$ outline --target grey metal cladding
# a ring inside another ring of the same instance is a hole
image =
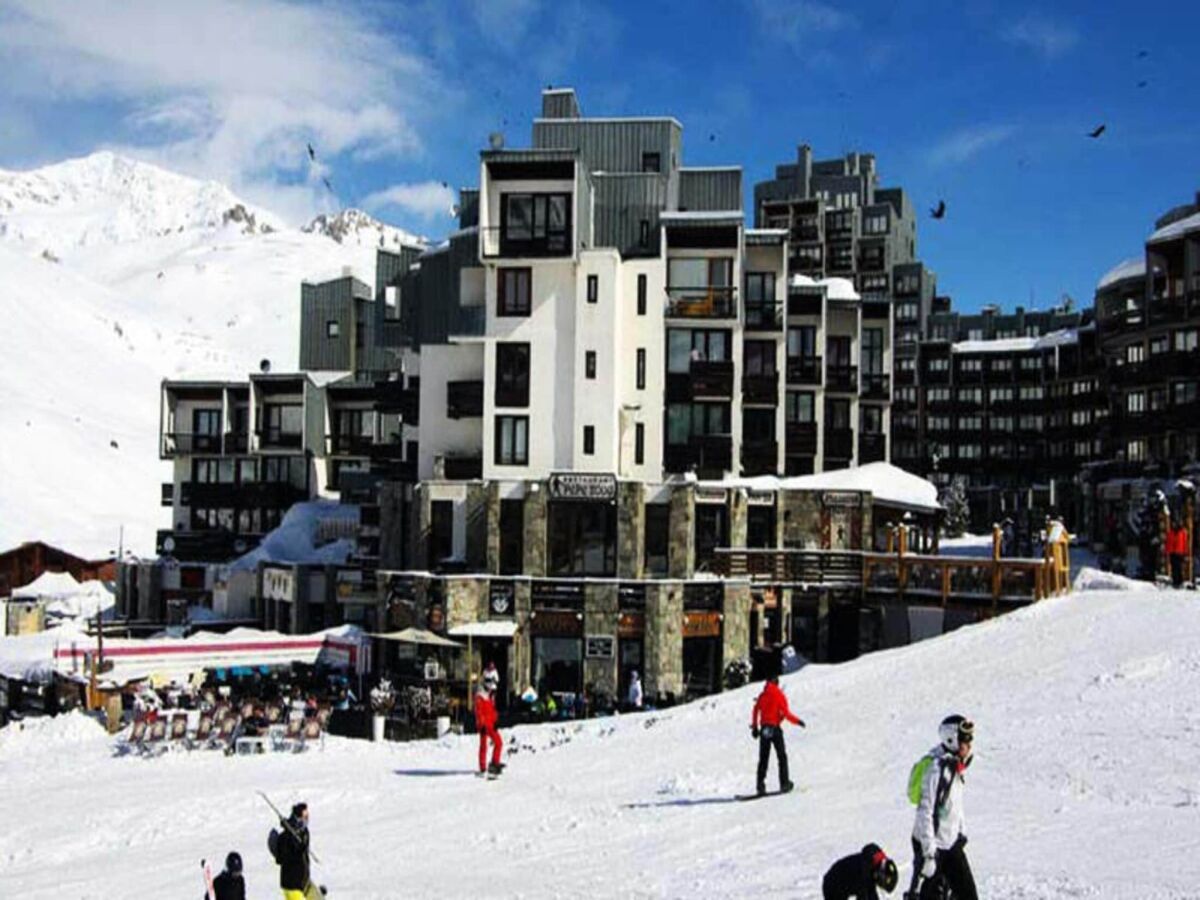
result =
[[[349,341],[353,338],[351,305],[354,301],[352,293],[353,279],[343,278],[319,284],[301,284],[301,326],[299,367],[301,371],[336,370],[348,370],[350,363]],[[329,338],[329,326],[330,322],[337,323],[337,335]]]
[[[581,113],[576,93],[572,90],[549,90],[542,93],[542,114],[543,118],[560,119],[574,119],[579,117]]]
[[[658,255],[659,246],[659,215],[666,205],[668,190],[668,178],[662,175],[644,174],[627,174],[623,175],[598,175],[593,178],[595,193],[595,224],[594,247],[613,247],[624,256]],[[648,222],[648,245],[641,244],[642,221]]]
[[[469,228],[479,225],[479,201],[480,193],[478,188],[462,188],[459,193],[459,210],[458,219],[460,228]]]
[[[577,149],[590,172],[634,173],[642,171],[643,153],[659,153],[660,173],[666,173],[678,158],[680,125],[671,119],[617,119],[611,120],[565,119],[535,121],[533,128],[533,147],[545,149]]]
[[[461,270],[478,266],[478,232],[471,231],[452,236],[447,248],[421,256],[419,269],[406,273],[401,282],[401,331],[415,349],[426,343],[446,343],[450,335],[482,335],[484,328],[484,307],[460,307]]]
[[[740,168],[723,169],[681,169],[678,208],[682,210],[735,210],[739,211],[743,209],[742,186],[742,172]]]
[[[384,297],[386,286],[397,284],[400,276],[416,261],[420,252],[418,248],[402,247],[397,250],[381,249],[377,250],[376,259],[375,297],[380,298]]]

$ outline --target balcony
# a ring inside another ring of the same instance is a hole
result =
[[[787,316],[810,316],[819,317],[822,312],[822,297],[818,294],[804,292],[789,294],[787,302]]]
[[[787,357],[787,384],[792,385],[808,385],[819,386],[821,382],[822,356]]]
[[[668,372],[666,378],[666,397],[669,402],[688,402],[695,399],[726,400],[731,399],[733,394],[733,361],[715,361],[693,360],[690,364],[689,371],[685,373]]]
[[[448,480],[478,480],[482,478],[483,465],[481,456],[445,456],[444,461],[444,477]]]
[[[326,436],[327,453],[334,456],[344,456],[365,457],[369,456],[374,445],[373,436],[367,435],[347,433],[348,434],[331,434]]]
[[[518,235],[511,229],[504,231],[501,226],[491,226],[479,229],[483,256],[490,259],[503,258],[517,259],[567,257],[572,256],[573,244],[569,224],[565,229],[541,236],[533,237]]]
[[[224,438],[224,453],[229,454],[245,453],[248,451],[249,437],[248,432],[226,432]]]
[[[736,303],[737,291],[736,286],[711,286],[685,287],[669,286],[666,290],[667,296],[665,315],[669,318],[696,319],[735,319],[737,315]]]
[[[234,483],[230,482],[184,482],[179,485],[179,501],[181,506],[192,508],[219,509],[237,509],[258,508],[287,509],[295,503],[308,500],[308,493],[304,488],[287,483],[265,482]]]
[[[187,562],[228,562],[256,548],[262,539],[262,534],[240,534],[222,530],[187,532],[160,529],[156,536],[156,552],[161,557],[168,557]]]
[[[805,274],[822,272],[824,263],[822,253],[818,253],[814,255],[795,254],[789,257],[789,270],[794,273],[800,273]]]
[[[744,441],[741,450],[741,464],[743,476],[771,475],[778,473],[778,442],[773,440]]]
[[[756,375],[744,375],[742,383],[743,402],[776,406],[778,405],[778,373]]]
[[[668,444],[665,448],[664,459],[664,468],[670,472],[684,472],[693,470],[704,476],[718,476],[732,469],[732,439],[730,435],[693,435],[687,444],[677,445]]]
[[[830,392],[854,393],[858,391],[857,366],[841,365],[830,363],[826,367],[825,388]]]
[[[419,391],[412,387],[406,388],[401,380],[388,380],[375,382],[375,406],[377,412],[385,414],[399,414],[405,424],[419,425]]]
[[[906,422],[898,419],[893,419],[892,430],[893,439],[897,441],[906,440],[914,440],[918,438],[919,434],[919,430],[917,426],[914,422]]]
[[[162,453],[163,457],[201,453],[210,454],[217,454],[222,453],[221,434],[199,434],[175,432],[170,432],[163,435],[164,440]]]
[[[890,396],[890,375],[882,373],[863,373],[860,394],[864,399],[887,400]]]
[[[859,456],[858,461],[859,465],[886,460],[886,436],[882,434],[869,434],[865,433],[859,435]]]
[[[259,450],[300,450],[303,445],[303,436],[302,432],[285,431],[278,428],[264,428],[256,431]]]
[[[815,455],[817,448],[817,427],[815,422],[787,422],[785,431],[786,447],[786,455]]]
[[[820,225],[815,222],[809,222],[799,221],[791,228],[790,235],[790,240],[794,243],[814,243],[822,241],[822,237]]]
[[[482,380],[465,380],[447,382],[447,418],[454,419],[479,417],[483,415],[484,400],[484,385]]]
[[[748,330],[771,331],[781,331],[783,322],[783,308],[781,303],[747,303],[745,309],[745,326]]]
[[[842,460],[847,461],[853,457],[853,447],[854,433],[852,429],[838,429],[826,428],[824,436],[824,457],[827,463],[831,460]]]

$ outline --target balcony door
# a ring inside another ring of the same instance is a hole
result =
[[[571,197],[567,193],[515,193],[502,195],[502,252],[507,256],[527,255],[531,256],[569,254],[571,250],[570,217]]]

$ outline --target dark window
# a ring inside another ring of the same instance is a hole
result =
[[[744,367],[746,376],[772,376],[777,374],[776,359],[776,344],[772,341],[748,341],[744,344],[745,358]]]
[[[366,344],[366,323],[361,321],[356,323],[355,330],[355,340],[356,348],[361,350]]]
[[[827,339],[828,364],[832,367],[849,367],[851,363],[851,338],[844,336],[834,336]]]
[[[585,377],[588,379],[596,379],[596,351],[585,351]]]
[[[647,276],[644,274],[639,274],[637,280],[637,315],[645,315],[647,306]]]
[[[642,248],[648,248],[650,244],[650,224],[649,220],[644,219],[640,220],[639,235],[639,246]]]
[[[593,455],[595,448],[595,441],[594,426],[586,425],[583,428],[583,453],[586,455]]]
[[[636,385],[637,389],[645,389],[646,383],[646,352],[644,348],[638,348],[636,352]]]
[[[428,549],[429,556],[428,563],[430,569],[436,571],[442,561],[453,556],[453,501],[435,500],[430,503],[430,527]]]
[[[554,501],[549,504],[547,533],[549,537],[550,574],[555,576],[614,575],[616,566],[616,504],[601,502],[572,502]]]
[[[747,272],[745,276],[746,286],[746,300],[747,306],[760,306],[775,303],[775,275],[771,272]]]
[[[416,463],[418,456],[418,441],[410,440],[406,442],[405,456],[405,460]]]
[[[745,443],[769,442],[776,440],[776,424],[775,411],[771,409],[748,408],[743,411],[743,439]]]
[[[797,326],[788,329],[787,342],[787,355],[791,358],[811,358],[817,355],[815,342],[816,330],[815,326]]]
[[[570,250],[570,194],[504,194],[503,198],[501,232],[502,251],[507,255],[542,255],[564,253]]]
[[[502,499],[500,503],[499,538],[499,573],[503,575],[521,574],[523,570],[523,545],[524,523],[523,517],[524,501],[520,499]]]
[[[847,430],[851,429],[850,414],[850,401],[845,399],[826,399],[826,406],[825,427],[830,430]]]
[[[644,555],[646,574],[650,576],[665,576],[668,571],[669,521],[669,505],[662,503],[647,504],[645,508],[645,551]]]
[[[530,366],[530,343],[496,343],[496,372],[495,405],[503,407],[526,407],[529,403]]]
[[[598,303],[598,275],[592,274],[587,275],[587,302],[593,304]]]
[[[495,420],[495,447],[494,460],[496,465],[526,465],[528,461],[528,416],[497,416]]]
[[[326,322],[326,332],[328,338],[335,338],[339,336],[340,330],[340,323],[336,320],[330,320]]]
[[[635,423],[635,464],[640,465],[644,463],[645,437],[645,428],[643,423]]]
[[[695,560],[698,569],[713,559],[715,548],[728,546],[728,512],[726,506],[722,504],[701,503],[695,506]]]
[[[883,407],[864,405],[861,408],[861,432],[865,434],[881,434],[883,431]]]
[[[497,288],[498,293],[497,316],[528,316],[531,311],[531,286],[532,270],[528,268],[499,268],[497,274],[498,281]]]
[[[863,330],[862,347],[862,358],[864,373],[869,374],[882,374],[884,370],[883,361],[884,354],[883,337],[883,330],[879,328],[867,328]]]
[[[642,157],[642,172],[657,173],[661,173],[661,155],[657,152],[643,152]]]
[[[775,509],[773,505],[750,505],[747,510],[747,547],[754,548],[774,548],[776,544],[776,520]]]
[[[695,436],[709,435],[720,436],[730,434],[730,408],[728,404],[712,403],[672,403],[667,406],[667,444],[676,446],[686,444]]]

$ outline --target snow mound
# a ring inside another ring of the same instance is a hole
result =
[[[357,527],[359,519],[358,507],[327,501],[312,501],[293,505],[276,529],[268,533],[258,547],[231,563],[231,570],[254,570],[260,562],[282,563],[344,564],[355,550],[356,540],[352,533]]]
[[[1077,592],[1084,591],[1152,591],[1156,590],[1155,586],[1145,581],[1133,579],[1116,573],[1104,571],[1090,566],[1084,566],[1078,573],[1073,582],[1073,590]]]
[[[77,711],[56,716],[27,718],[11,723],[0,730],[0,758],[25,756],[40,757],[48,753],[71,752],[84,749],[91,745],[101,746],[108,743],[109,737],[100,719]]]

